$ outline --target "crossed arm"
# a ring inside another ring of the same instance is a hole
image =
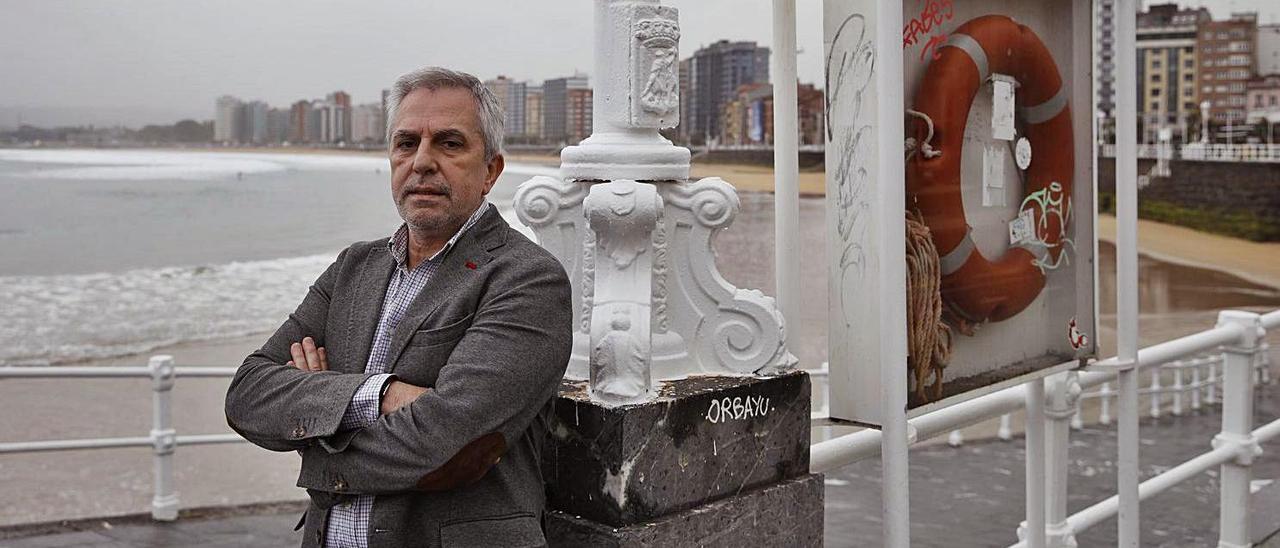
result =
[[[227,417],[232,428],[257,445],[277,451],[301,450],[304,459],[298,486],[322,491],[361,494],[447,489],[478,479],[520,436],[554,393],[567,364],[572,344],[570,288],[562,267],[550,257],[493,273],[490,293],[482,297],[473,320],[430,390],[392,380],[380,402],[380,416],[362,428],[343,431],[342,424],[354,397],[373,375],[340,373],[329,370],[322,336],[340,258],[312,287],[305,300],[261,350],[247,357],[227,394]]]
[[[427,391],[427,388],[401,381],[388,374],[378,374],[368,378],[360,385],[348,406],[339,429],[344,429],[368,426],[380,416],[393,412],[407,405]],[[298,343],[293,343],[290,347],[291,360],[284,365],[294,367],[301,371],[328,371],[327,354],[324,347],[316,345],[314,339],[308,336]]]

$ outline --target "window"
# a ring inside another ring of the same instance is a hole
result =
[[[1274,94],[1270,96],[1269,101],[1269,105],[1272,106],[1277,106],[1278,104],[1278,97]]]
[[[1161,91],[1163,91],[1159,88],[1153,88],[1151,91],[1151,96],[1154,97],[1158,97],[1161,95]]]
[[[1151,75],[1151,81],[1154,82],[1161,82],[1162,78],[1161,74],[1157,73]]]
[[[1151,63],[1152,68],[1157,69],[1161,68],[1161,61],[1158,59],[1154,59]]]
[[[1158,111],[1160,107],[1160,106],[1159,102],[1152,102],[1150,105],[1150,110],[1153,111]]]
[[[1192,82],[1194,79],[1193,74],[1188,73],[1183,75],[1183,81],[1186,82]]]

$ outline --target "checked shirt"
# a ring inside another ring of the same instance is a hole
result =
[[[402,225],[388,242],[388,247],[397,267],[389,281],[371,351],[365,369],[365,373],[376,373],[359,386],[345,412],[340,425],[340,431],[366,427],[377,421],[380,415],[380,391],[391,376],[385,372],[388,366],[386,362],[393,333],[412,302],[436,272],[443,258],[461,236],[492,206],[486,201],[481,204],[456,233],[438,252],[412,269],[408,270],[408,225]],[[369,520],[375,497],[371,495],[358,495],[354,499],[333,507],[330,512],[324,545],[331,548],[368,548]]]

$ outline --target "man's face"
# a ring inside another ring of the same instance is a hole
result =
[[[393,196],[401,217],[419,236],[449,238],[479,205],[495,183],[504,166],[501,154],[486,162],[477,100],[465,88],[428,89],[419,87],[402,99],[389,145]]]

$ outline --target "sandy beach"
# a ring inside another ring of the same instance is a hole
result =
[[[1202,232],[1183,227],[1139,219],[1138,224],[1139,252],[1162,261],[1227,272],[1254,283],[1280,289],[1280,242],[1262,243]],[[1098,234],[1100,239],[1114,243],[1117,225],[1115,217],[1110,215],[1098,215]]]

